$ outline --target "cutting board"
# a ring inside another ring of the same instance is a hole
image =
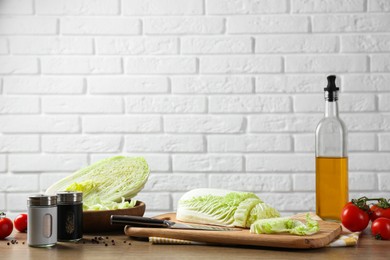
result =
[[[340,224],[332,222],[323,221],[319,221],[320,231],[314,235],[308,236],[299,236],[287,234],[251,234],[248,229],[243,229],[239,231],[211,231],[189,230],[185,230],[162,228],[148,228],[132,227],[126,226],[124,231],[127,236],[138,237],[160,237],[185,240],[225,245],[238,245],[261,246],[268,247],[291,248],[299,248],[303,249],[324,247],[340,235],[342,228]],[[175,213],[167,213],[154,218],[177,221]]]

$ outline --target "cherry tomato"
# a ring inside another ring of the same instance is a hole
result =
[[[364,210],[360,208],[351,202],[350,202],[346,204],[342,210],[341,217],[341,221],[344,226],[345,227],[349,230],[353,232],[360,231],[364,230],[368,225],[370,219],[369,216],[367,209]]]
[[[0,213],[0,239],[3,239],[7,237],[11,234],[13,230],[13,226],[12,221],[8,218],[5,217],[7,216],[3,213]]]
[[[373,222],[371,228],[372,235],[374,235],[376,239],[390,240],[390,219],[384,218],[385,217],[380,217]]]
[[[375,221],[378,218],[382,217],[390,219],[390,206],[389,208],[385,208],[381,207],[377,204],[370,206],[371,213],[370,215],[371,221]]]
[[[14,219],[14,223],[15,229],[16,229],[20,232],[26,232],[27,228],[27,214],[20,214]]]

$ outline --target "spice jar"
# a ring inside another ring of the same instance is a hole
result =
[[[83,219],[82,198],[83,192],[64,191],[64,192],[57,192],[58,206],[58,241],[77,241],[81,239],[83,235],[82,229],[83,227]]]
[[[29,246],[36,247],[47,247],[54,246],[57,242],[57,196],[50,196],[40,194],[36,195],[33,195],[29,197],[27,202],[28,206],[28,220],[27,241]]]

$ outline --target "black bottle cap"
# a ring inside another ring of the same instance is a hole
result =
[[[337,92],[339,89],[336,85],[335,83],[336,77],[335,75],[330,75],[327,77],[328,83],[328,84],[326,88],[324,88],[324,90],[326,93],[325,98],[326,96],[326,100],[330,102],[337,101],[338,97],[337,96]]]
[[[340,88],[336,87],[335,80],[336,80],[336,76],[334,75],[330,75],[327,77],[328,83],[328,84],[326,88],[324,88],[324,91],[332,92],[334,91],[338,91],[339,89]]]

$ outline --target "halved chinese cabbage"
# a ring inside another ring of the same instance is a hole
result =
[[[132,207],[134,203],[125,203],[122,198],[131,199],[143,188],[148,178],[150,171],[147,163],[145,159],[141,157],[134,157],[116,156],[101,160],[91,165],[81,169],[57,182],[51,186],[46,190],[46,194],[55,194],[59,191],[79,191],[83,192],[83,200],[84,208],[89,209],[112,209],[127,206]]]
[[[216,225],[245,227],[250,224],[248,221],[253,208],[260,204],[265,205],[260,198],[253,193],[249,192],[243,192],[215,189],[204,188],[192,190],[183,195],[178,204],[177,215],[177,219],[181,221]],[[267,205],[262,207],[264,211],[269,211],[269,213],[265,213],[256,211],[259,215],[256,219],[263,216],[276,217],[281,215],[273,208]]]

